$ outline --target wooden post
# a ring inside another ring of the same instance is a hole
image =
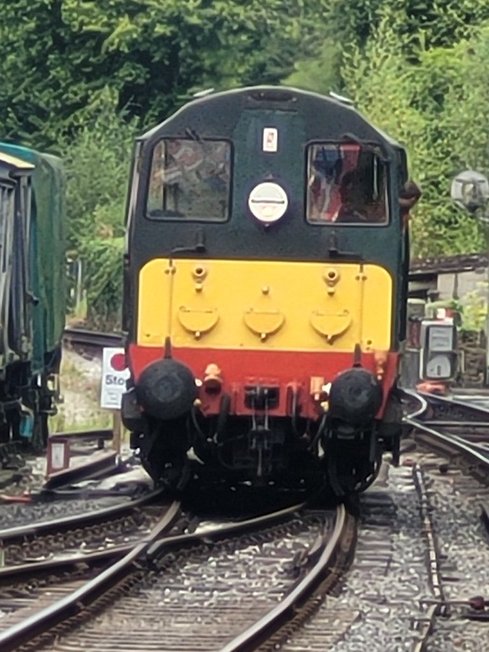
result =
[[[112,412],[113,416],[113,447],[117,454],[119,455],[121,451],[122,429],[122,423],[120,410],[115,410]]]

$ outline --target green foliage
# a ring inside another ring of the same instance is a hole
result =
[[[0,28],[0,60],[2,64],[2,87],[0,91],[0,116],[6,135],[18,140],[36,138],[35,144],[45,147],[57,142],[60,129],[64,132],[84,124],[99,93],[108,87],[116,94],[118,111],[124,109],[128,117],[137,116],[152,123],[170,112],[195,88],[278,81],[291,70],[296,57],[309,54],[321,24],[316,18],[327,8],[327,0],[268,0],[265,4],[259,0],[76,0],[3,0]]]
[[[320,92],[337,91],[344,92],[345,83],[344,74],[348,75],[348,64],[345,71],[344,55],[349,54],[352,47],[360,53],[359,62],[362,70],[369,66],[379,67],[379,62],[374,56],[380,52],[382,61],[387,51],[386,44],[378,38],[387,36],[390,48],[411,63],[418,62],[420,52],[439,47],[449,47],[472,33],[474,27],[489,19],[489,4],[473,0],[379,0],[331,0],[322,12],[322,41],[317,42],[317,27],[313,33],[317,44],[310,49],[312,55],[304,59],[298,51],[295,60],[293,73],[283,79],[285,83]]]
[[[82,261],[84,288],[88,304],[88,318],[91,324],[102,329],[115,327],[119,321],[122,292],[122,268],[123,216],[127,190],[129,167],[135,128],[132,123],[127,123],[115,110],[113,93],[106,89],[99,94],[98,102],[92,106],[90,118],[77,132],[75,139],[71,142],[66,141],[62,143],[67,171],[67,213],[69,229],[69,246],[74,258]]]
[[[332,39],[326,38],[318,49],[315,56],[304,60],[300,60],[296,62],[293,72],[282,81],[285,85],[312,90],[326,95],[333,90],[340,90],[339,86],[341,59],[341,51],[339,46]]]
[[[124,247],[124,237],[109,238],[105,237],[88,237],[83,247],[83,253],[86,277],[90,280],[87,290],[87,296],[89,309],[88,316],[91,325],[97,328],[108,329],[116,328],[120,323],[121,289],[123,268],[122,267],[122,259]]]
[[[74,254],[85,260],[90,284],[87,288],[92,318],[114,320],[120,296],[120,251],[131,142],[135,132],[160,121],[197,91],[210,87],[218,89],[247,84],[284,82],[322,92],[333,90],[348,95],[369,118],[408,147],[414,177],[421,183],[424,194],[413,222],[416,255],[452,253],[479,249],[483,244],[478,222],[454,208],[449,199],[449,183],[454,174],[468,166],[489,173],[489,3],[467,0],[216,0],[0,0],[2,19],[0,26],[0,116],[4,137],[64,156],[68,171],[69,244]]]
[[[403,52],[413,55],[412,46],[413,39],[428,49],[441,46],[449,46],[470,35],[471,30],[489,18],[489,5],[477,0],[351,0],[331,0],[328,7],[327,20],[329,27],[328,33],[337,40],[339,34],[342,44],[353,44],[362,47],[375,36],[387,14],[392,20],[392,29]]]
[[[384,129],[406,144],[410,153],[413,175],[421,184],[424,194],[413,223],[415,252],[418,256],[479,250],[483,243],[479,223],[455,207],[450,201],[449,192],[451,180],[456,173],[468,167],[487,169],[487,154],[489,142],[489,104],[486,99],[489,77],[485,63],[489,52],[489,31],[486,27],[476,31],[470,40],[460,42],[451,47],[417,51],[417,62],[413,63],[407,60],[396,38],[396,24],[392,16],[387,16],[364,50],[354,46],[346,57],[344,79],[358,105]]]
[[[69,243],[72,256],[84,262],[91,319],[112,321],[120,299],[120,263],[116,262],[117,248],[109,239],[121,237],[131,143],[135,130],[160,121],[197,90],[211,86],[218,88],[254,83],[277,82],[290,71],[297,56],[310,54],[321,26],[316,17],[327,7],[326,0],[267,0],[151,0],[0,0],[2,19],[0,26],[0,55],[2,78],[0,90],[0,117],[5,137],[63,155],[67,168]]]
[[[304,60],[296,64],[296,73],[287,79],[296,81],[298,85],[324,91],[324,81],[354,100],[356,106],[381,128],[407,146],[410,156],[412,175],[422,186],[423,196],[413,221],[414,254],[420,256],[481,250],[483,240],[479,223],[455,207],[449,197],[450,182],[455,174],[469,167],[488,173],[489,129],[489,22],[479,22],[489,17],[489,7],[471,0],[456,4],[451,0],[444,0],[437,3],[405,0],[364,0],[352,4],[352,12],[341,13],[339,0],[331,4],[331,24],[335,30],[342,28],[347,37],[341,48],[331,49],[330,40],[320,60]]]
[[[479,332],[485,330],[487,314],[487,282],[481,282],[478,289],[466,294],[462,299],[462,330],[469,332]]]
[[[74,139],[63,138],[60,142],[67,172],[67,205],[70,248],[83,254],[87,237],[100,236],[121,236],[123,232],[123,214],[126,195],[133,139],[136,131],[136,126],[125,121],[122,116],[116,113],[114,93],[105,88],[99,95],[97,103],[86,109],[87,119],[83,126],[78,129]]]

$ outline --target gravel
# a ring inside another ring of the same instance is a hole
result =
[[[452,469],[442,475],[439,470],[441,459],[418,452],[411,452],[408,457],[404,456],[404,466],[389,469],[388,477],[382,472],[379,480],[362,498],[362,519],[354,562],[336,597],[328,596],[308,623],[284,645],[282,649],[295,652],[327,650],[338,652],[399,652],[413,650],[426,632],[428,609],[436,601],[429,576],[427,539],[421,519],[419,494],[413,482],[412,464],[421,464],[429,501],[428,511],[431,516],[437,546],[442,554],[440,570],[443,590],[448,600],[466,600],[476,595],[486,595],[489,584],[489,550],[480,519],[480,501],[487,498],[487,492],[477,482]],[[436,617],[434,630],[429,640],[428,652],[446,652],[462,650],[481,652],[489,648],[489,625],[468,621],[464,616],[465,607],[454,607],[449,618]]]

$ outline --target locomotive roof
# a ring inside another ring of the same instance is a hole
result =
[[[198,133],[205,136],[220,135],[231,130],[242,110],[251,109],[294,111],[298,109],[309,117],[308,123],[315,126],[322,137],[331,139],[351,135],[360,139],[382,142],[398,149],[404,149],[400,144],[376,127],[354,108],[349,101],[338,96],[325,96],[317,93],[284,86],[255,86],[213,93],[189,101],[165,120],[142,135],[138,140],[143,141],[171,134],[176,135],[185,133],[186,123],[191,123],[192,129],[198,129]]]

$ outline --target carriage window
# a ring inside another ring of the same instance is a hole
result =
[[[153,153],[147,202],[147,214],[152,219],[185,219],[211,221],[223,221],[227,219],[229,211],[230,185],[230,168],[231,148],[229,142],[167,138],[156,144]]]
[[[388,219],[387,204],[387,168],[380,155],[371,146],[365,147],[356,143],[331,144],[315,144],[308,147],[307,164],[307,222],[318,224],[328,223],[373,224],[386,224]]]
[[[3,186],[3,183],[0,187],[0,272],[5,272],[8,267],[11,253],[12,243],[11,244],[14,212],[14,188],[10,185]],[[2,288],[2,283],[0,278],[0,291]],[[0,295],[0,305],[2,304]]]

